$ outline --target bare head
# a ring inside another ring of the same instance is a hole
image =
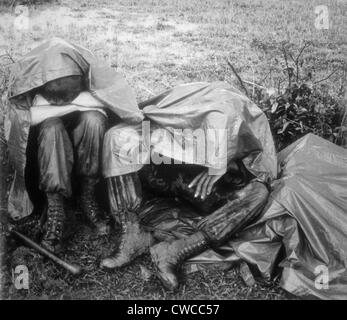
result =
[[[40,90],[41,95],[51,104],[56,105],[65,105],[71,103],[84,89],[83,77],[79,75],[74,75],[70,76],[64,77],[47,82]]]

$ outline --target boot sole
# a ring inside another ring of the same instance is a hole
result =
[[[119,267],[118,266],[110,268],[105,266],[100,266],[100,268],[104,271],[106,271],[110,273],[116,271],[116,270],[120,270],[125,267],[129,265],[129,263],[130,265],[132,261],[129,262]]]
[[[155,259],[153,257],[154,253],[153,255],[152,250],[150,250],[151,258],[153,264],[155,269],[155,274],[156,276],[160,281],[163,286],[167,291],[174,292],[178,290],[179,288],[179,286],[178,286],[174,288],[168,285],[166,281],[161,274],[161,272],[157,266],[156,262],[155,264]]]
[[[102,270],[104,270],[110,272],[111,272],[118,269],[119,270],[120,270],[125,267],[129,265],[136,259],[142,256],[147,253],[147,249],[146,251],[141,253],[137,255],[130,261],[124,264],[123,265],[118,267],[118,266],[111,268],[109,268],[105,266],[100,266]]]
[[[179,286],[174,288],[170,286],[168,286],[165,280],[162,276],[161,273],[157,267],[155,267],[155,269],[156,273],[155,271],[157,277],[160,281],[164,288],[168,291],[172,292],[176,292],[179,288]]]

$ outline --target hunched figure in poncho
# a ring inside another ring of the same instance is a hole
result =
[[[99,232],[105,232],[105,225],[100,219],[100,210],[95,198],[95,187],[98,180],[101,167],[101,148],[106,126],[106,114],[131,123],[139,123],[143,117],[137,106],[134,94],[121,75],[95,58],[91,52],[80,46],[71,44],[59,38],[52,38],[31,51],[14,64],[10,79],[8,96],[9,101],[5,124],[5,131],[8,144],[10,161],[15,171],[8,202],[8,211],[11,218],[19,224],[30,219],[34,208],[26,188],[33,175],[26,163],[30,145],[37,145],[37,151],[34,155],[38,162],[39,172],[39,187],[46,195],[48,207],[44,235],[41,243],[52,251],[60,251],[65,217],[64,206],[64,199],[71,196],[71,176],[73,165],[81,185],[81,203],[83,211],[90,222]]]
[[[101,165],[100,160],[103,139],[106,129],[107,114],[100,109],[85,106],[77,107],[76,103],[84,95],[83,76],[74,75],[56,79],[48,82],[33,92],[35,96],[33,104],[30,110],[32,123],[29,134],[29,139],[33,139],[37,145],[37,151],[32,151],[39,168],[39,189],[45,193],[47,200],[47,220],[41,244],[52,252],[61,252],[65,218],[65,199],[72,197],[72,178],[73,166],[75,166],[75,173],[80,183],[80,204],[83,212],[91,225],[100,234],[107,232],[107,227],[101,219],[101,210],[96,200],[95,187],[98,181]],[[100,105],[96,100],[94,106]]]
[[[277,166],[275,150],[268,122],[263,112],[236,89],[225,83],[194,83],[177,87],[139,105],[151,126],[138,125],[132,126],[121,124],[109,130],[105,135],[103,154],[103,171],[107,181],[111,212],[122,228],[121,241],[117,253],[101,262],[101,266],[106,269],[119,268],[129,263],[138,256],[149,250],[159,278],[167,289],[172,290],[178,288],[179,284],[176,272],[181,264],[190,257],[198,254],[210,247],[219,246],[259,217],[269,195],[269,184],[277,175]],[[145,227],[143,212],[148,198],[145,194],[149,189],[157,197],[170,197],[182,202],[188,203],[204,217],[193,226],[194,231],[189,235],[176,239],[158,240],[154,231]],[[199,128],[204,144],[199,144],[193,136]],[[219,143],[212,143],[217,135]]]

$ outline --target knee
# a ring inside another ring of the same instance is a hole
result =
[[[253,182],[257,185],[256,186],[258,193],[259,194],[261,198],[266,198],[268,197],[270,193],[267,185],[264,183],[256,181],[257,182]]]
[[[105,164],[104,172],[107,172],[106,167],[110,168],[114,166],[119,166],[120,162],[124,165],[134,165],[139,159],[139,154],[140,138],[136,130],[125,124],[121,124],[113,127],[106,131],[103,141],[103,160]]]
[[[245,188],[245,197],[252,199],[255,203],[260,202],[258,203],[266,202],[268,198],[270,193],[267,186],[263,183],[255,180],[248,184]]]
[[[103,130],[106,126],[106,121],[107,119],[105,115],[98,111],[85,111],[80,113],[80,121],[90,128],[103,128]]]
[[[127,143],[128,146],[134,146],[138,145],[139,141],[140,141],[141,137],[138,131],[131,125],[123,124],[119,124],[107,130],[105,134],[104,141],[105,141],[110,145],[116,146],[120,147]]]
[[[110,151],[112,148],[112,151],[115,147],[116,149],[121,146],[126,142],[123,138],[123,131],[118,128],[116,126],[107,130],[104,136],[104,150],[106,151]]]
[[[65,130],[63,122],[60,118],[52,117],[54,118],[49,118],[43,121],[40,125],[40,135],[43,134],[46,136],[51,134],[55,134],[57,132],[61,132],[64,130]]]
[[[111,128],[106,131],[104,139],[106,141],[111,142],[116,139],[117,140],[119,136],[121,136],[122,131],[117,128],[117,126]]]

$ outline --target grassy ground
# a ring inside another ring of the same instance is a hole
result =
[[[282,70],[285,64],[278,50],[284,42],[295,55],[306,41],[310,43],[304,55],[303,74],[311,72],[316,80],[323,79],[333,71],[338,70],[324,84],[327,90],[337,94],[341,87],[343,74],[342,66],[346,61],[346,17],[347,3],[343,0],[218,0],[187,1],[181,0],[88,0],[74,1],[62,0],[29,8],[29,29],[16,30],[13,12],[4,6],[0,8],[0,55],[7,53],[15,60],[50,36],[59,36],[87,47],[99,57],[107,60],[110,65],[123,73],[134,89],[140,101],[180,83],[205,80],[209,81],[218,80],[236,82],[225,61],[227,57],[237,69],[242,78],[270,87],[276,87],[285,77]],[[117,236],[113,235],[112,239],[93,239],[88,230],[80,228],[70,241],[65,259],[85,265],[88,271],[84,276],[75,279],[32,252],[22,248],[15,255],[15,259],[24,259],[30,270],[31,283],[29,291],[18,292],[7,282],[4,292],[4,298],[46,298],[65,299],[74,298],[113,299],[136,298],[163,299],[171,298],[214,299],[283,299],[288,297],[275,283],[268,286],[259,284],[251,288],[244,285],[235,270],[226,271],[207,269],[187,276],[185,286],[176,294],[167,294],[152,276],[148,281],[140,266],[145,266],[150,272],[151,266],[147,257],[138,260],[128,268],[111,274],[105,273],[96,267],[100,258],[116,246]],[[315,25],[315,5],[328,5],[330,25],[328,30],[316,30]],[[1,178],[3,182],[6,176],[5,146],[1,141]],[[4,207],[2,202],[2,216]]]
[[[134,263],[124,269],[111,273],[100,270],[98,266],[100,259],[116,248],[118,243],[117,232],[109,238],[94,238],[87,227],[79,227],[77,233],[69,242],[68,249],[63,258],[75,264],[83,265],[86,271],[82,276],[74,277],[55,265],[50,261],[44,259],[38,254],[24,247],[19,248],[13,253],[10,265],[26,265],[29,270],[29,280],[30,290],[16,290],[13,285],[5,282],[4,299],[130,299],[153,299],[157,300],[166,299],[285,299],[290,297],[274,283],[268,283],[264,284],[258,283],[251,287],[246,286],[238,273],[237,269],[223,270],[213,266],[197,272],[183,275],[184,284],[177,293],[169,293],[165,291],[159,282],[153,275],[154,270],[148,256],[139,257]]]

